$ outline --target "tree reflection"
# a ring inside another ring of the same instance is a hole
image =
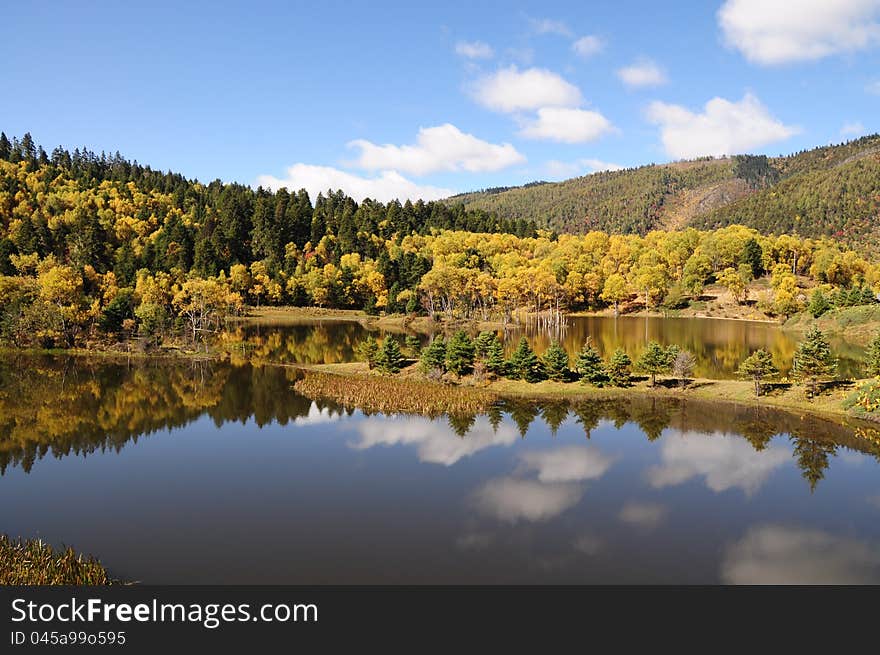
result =
[[[127,444],[153,432],[181,427],[207,414],[218,427],[227,422],[253,421],[259,427],[275,422],[285,425],[297,419],[310,420],[310,410],[324,416],[349,415],[356,410],[325,402],[317,403],[292,391],[296,370],[277,366],[204,361],[157,360],[112,362],[85,358],[20,356],[0,360],[0,474],[13,464],[29,472],[36,462],[50,453],[56,457],[107,450],[118,451]],[[788,435],[792,441],[795,459],[811,489],[815,489],[840,447],[855,449],[880,460],[880,428],[855,421],[834,421],[759,407],[634,395],[627,397],[535,402],[521,400],[500,402],[485,413],[494,435],[508,419],[524,439],[535,420],[542,421],[554,436],[571,414],[588,439],[602,421],[611,421],[618,429],[628,424],[636,425],[650,442],[659,439],[667,428],[690,433],[741,435],[760,453],[776,435]],[[464,440],[472,436],[478,417],[472,414],[447,416],[448,430]]]

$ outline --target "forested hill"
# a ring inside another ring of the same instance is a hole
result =
[[[709,158],[609,172],[602,172],[557,183],[534,184],[458,195],[448,199],[451,204],[463,203],[470,209],[480,209],[508,219],[532,220],[561,232],[584,232],[594,229],[625,233],[692,226],[713,228],[736,223],[748,225],[766,233],[796,232],[805,236],[833,236],[855,243],[880,242],[880,135],[872,135],[842,144],[827,146],[776,158],[746,155],[720,159]]]
[[[86,149],[68,150],[58,147],[49,154],[28,135],[11,140],[0,132],[0,276],[16,272],[10,256],[36,253],[41,259],[52,256],[81,268],[87,265],[100,272],[113,271],[122,284],[131,284],[138,269],[157,271],[183,270],[210,277],[233,265],[264,261],[271,268],[282,267],[291,256],[291,248],[306,254],[318,249],[333,262],[346,253],[357,253],[364,257],[379,257],[385,240],[395,235],[424,234],[435,228],[534,236],[535,223],[521,220],[499,220],[480,209],[466,210],[463,205],[438,202],[381,203],[368,200],[358,203],[338,190],[310,198],[305,190],[270,190],[214,181],[206,185],[175,173],[156,171],[118,155],[96,154]]]

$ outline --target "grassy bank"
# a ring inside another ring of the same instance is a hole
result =
[[[106,585],[114,582],[100,563],[95,559],[78,554],[71,548],[59,551],[38,540],[14,540],[4,535],[0,535],[0,585]]]
[[[296,383],[296,390],[306,396],[324,398],[374,411],[389,412],[414,412],[432,414],[477,411],[492,399],[553,400],[574,401],[595,398],[613,399],[634,396],[690,399],[774,408],[790,412],[840,418],[870,418],[853,413],[844,407],[844,402],[862,381],[847,381],[828,384],[822,392],[810,398],[805,387],[788,383],[765,383],[762,395],[755,398],[753,382],[737,380],[691,379],[684,388],[676,380],[660,379],[655,387],[646,379],[638,379],[629,387],[596,387],[578,382],[545,381],[536,383],[506,379],[478,382],[466,377],[456,384],[434,382],[417,374],[415,365],[401,372],[401,377],[389,377],[370,372],[365,364],[329,364],[303,368],[303,380]]]
[[[861,346],[867,346],[876,335],[880,333],[880,304],[875,304],[834,309],[828,311],[818,318],[814,318],[807,312],[803,312],[794,316],[783,325],[783,329],[795,332],[802,333],[814,325],[831,337],[837,338]]]

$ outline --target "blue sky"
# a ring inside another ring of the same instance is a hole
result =
[[[736,152],[786,153],[877,131],[880,100],[880,0],[723,0],[658,4],[639,0],[604,2],[481,3],[471,2],[173,3],[5,3],[0,76],[5,98],[0,105],[0,129],[13,136],[30,131],[39,144],[116,151],[153,167],[178,171],[189,177],[317,189],[342,186],[355,196],[436,198],[452,191],[571,177],[598,169]]]

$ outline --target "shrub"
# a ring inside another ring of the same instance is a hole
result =
[[[104,568],[97,560],[76,553],[70,548],[58,552],[47,544],[36,540],[23,541],[11,539],[5,535],[0,535],[0,585],[105,585],[113,582]]]

